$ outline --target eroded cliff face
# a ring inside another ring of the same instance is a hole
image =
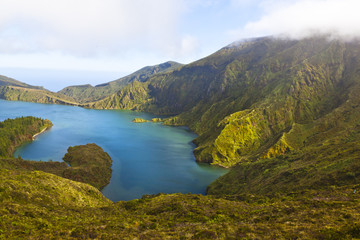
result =
[[[282,40],[269,38],[261,38],[224,48],[210,56],[193,63],[166,73],[156,74],[143,83],[135,82],[127,86],[117,93],[97,102],[89,103],[85,107],[108,109],[127,109],[154,112],[152,113],[174,116],[165,120],[163,124],[176,125],[187,125],[200,136],[194,141],[198,146],[194,152],[198,161],[230,167],[241,161],[262,157],[275,157],[296,148],[285,137],[295,124],[308,124],[332,111],[345,102],[352,87],[358,84],[359,42],[344,42],[322,38],[312,38],[299,41]]]
[[[280,192],[289,192],[310,189],[319,189],[330,186],[339,186],[358,183],[360,179],[359,171],[360,169],[360,147],[360,97],[359,95],[360,87],[354,85],[347,96],[347,100],[330,112],[310,122],[304,123],[294,123],[291,127],[289,131],[283,133],[277,142],[265,150],[263,154],[251,161],[244,161],[239,163],[225,175],[221,177],[209,186],[208,191],[209,194],[239,194],[243,192],[251,192],[257,194],[266,194]]]

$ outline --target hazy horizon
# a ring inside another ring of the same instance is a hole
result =
[[[89,84],[93,86],[100,84],[105,83],[116,80],[131,73],[127,73],[104,71],[76,70],[46,69],[13,68],[0,68],[0,74],[13,79],[32,85],[37,86],[41,86],[53,92],[57,92],[68,86]]]

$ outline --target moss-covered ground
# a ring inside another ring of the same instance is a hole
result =
[[[353,191],[359,189],[359,185],[349,186],[345,188],[331,188],[320,191],[305,191],[273,196],[244,194],[227,196],[222,198],[189,194],[162,194],[151,196],[145,196],[141,199],[124,202],[113,203],[108,200],[96,189],[88,185],[61,178],[54,175],[37,171],[27,172],[0,170],[0,238],[15,239],[150,239],[304,239],[350,239],[360,237],[360,215],[358,209],[360,201],[360,193]]]
[[[68,151],[62,159],[72,167],[67,168],[63,171],[61,176],[63,177],[81,182],[87,183],[99,189],[101,189],[105,186],[110,182],[112,170],[111,168],[112,164],[112,160],[108,154],[104,152],[102,148],[97,145],[93,143],[91,144],[81,145],[68,148]]]

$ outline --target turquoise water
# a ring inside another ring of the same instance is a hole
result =
[[[49,161],[61,161],[69,146],[80,145],[90,143],[95,143],[109,153],[113,161],[111,182],[102,191],[104,195],[113,201],[128,200],[138,198],[145,194],[168,193],[205,193],[207,185],[226,172],[224,169],[196,163],[192,151],[195,147],[191,141],[197,136],[186,128],[165,126],[158,123],[132,123],[131,121],[136,117],[151,119],[152,115],[144,113],[116,110],[96,110],[70,106],[16,102],[0,100],[0,121],[21,116],[32,116],[50,119],[54,125],[51,129],[38,136],[33,142],[24,145],[17,149],[13,156],[21,155],[22,159]]]

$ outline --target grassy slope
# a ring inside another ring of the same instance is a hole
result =
[[[157,74],[144,83],[134,82],[115,94],[99,101],[82,105],[86,107],[105,109],[127,109],[153,112],[157,114],[176,115],[168,119],[164,124],[177,125],[186,125],[200,135],[194,142],[199,146],[194,152],[198,161],[211,163],[229,167],[241,161],[248,161],[266,155],[282,154],[287,150],[297,148],[284,141],[279,142],[283,134],[289,132],[295,124],[306,124],[324,116],[348,100],[349,91],[359,84],[357,69],[360,57],[359,42],[347,43],[336,41],[328,41],[324,38],[315,38],[296,41],[262,38],[227,47],[208,57],[168,73]]]
[[[0,98],[2,99],[14,101],[24,101],[42,103],[50,103],[70,105],[78,105],[73,98],[64,95],[60,93],[55,93],[45,89],[41,87],[29,85],[13,79],[5,77],[0,75]]]
[[[174,62],[168,62],[157,65],[145,67],[129,75],[119,79],[111,82],[98,85],[94,87],[90,85],[70,86],[63,89],[58,92],[73,98],[77,101],[83,103],[96,101],[106,97],[115,93],[127,85],[135,81],[141,82],[145,82],[148,78],[155,74],[165,72],[171,71],[182,66],[181,64]]]
[[[2,99],[14,101],[22,101],[40,103],[60,104],[69,105],[79,105],[71,98],[62,94],[56,93],[43,89],[36,89],[24,87],[12,86],[7,86],[1,87],[0,85],[0,98]]]
[[[266,148],[262,155],[250,161],[240,163],[226,175],[212,183],[207,191],[211,194],[232,194],[245,191],[255,193],[279,192],[322,187],[332,185],[342,185],[358,183],[360,179],[360,98],[358,94],[360,90],[358,70],[359,63],[359,50],[352,49],[350,61],[345,64],[345,70],[342,74],[342,79],[337,90],[337,97],[331,100],[337,100],[335,109],[328,110],[313,120],[294,123],[288,131],[280,135],[278,140],[273,146]]]
[[[173,194],[145,197],[141,199],[125,202],[112,203],[103,197],[99,191],[88,185],[64,179],[50,174],[37,171],[31,172],[23,172],[4,170],[0,170],[0,237],[14,238],[51,238],[74,239],[84,238],[129,239],[137,238],[152,239],[216,239],[223,238],[238,239],[242,237],[257,239],[287,239],[291,238],[314,239],[333,239],[359,237],[360,233],[358,206],[360,199],[359,194],[353,194],[353,188],[340,188],[329,191],[315,192],[305,192],[275,197],[270,199],[264,196],[244,195],[232,196],[231,200],[219,199],[199,195],[183,194]]]
[[[26,172],[27,171],[41,171],[57,175],[58,176],[62,177],[64,170],[69,168],[69,166],[64,162],[49,162],[37,161],[25,160],[20,157],[16,157],[18,158],[0,158],[0,169],[2,169],[20,171]]]
[[[0,86],[14,86],[27,88],[38,89],[42,89],[44,88],[40,87],[29,85],[25,83],[21,82],[11,78],[5,77],[7,76],[0,75]]]
[[[360,98],[358,94],[360,88],[354,88],[350,92],[348,100],[333,111],[311,123],[305,124],[294,124],[291,130],[287,133],[283,134],[276,147],[269,150],[273,152],[278,151],[283,152],[281,144],[286,144],[286,146],[292,146],[292,150],[282,155],[275,157],[271,157],[272,154],[265,155],[261,160],[243,163],[239,164],[226,175],[217,180],[209,187],[208,192],[212,194],[232,194],[242,192],[265,193],[275,191],[290,191],[307,188],[320,188],[324,186],[335,185],[343,185],[360,182]]]

